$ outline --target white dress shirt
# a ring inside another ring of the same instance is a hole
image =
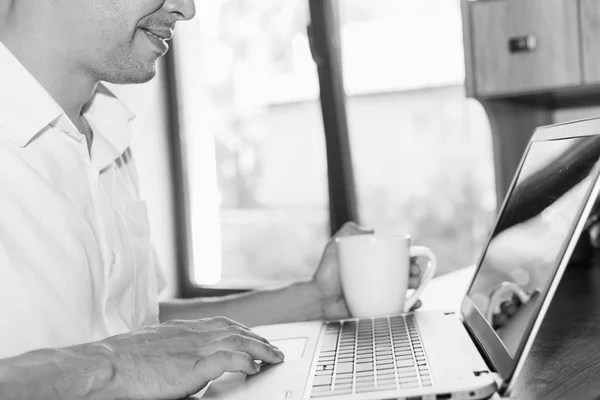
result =
[[[131,138],[131,122],[134,116],[117,98],[100,84],[85,115],[94,135],[90,156],[85,138],[68,118],[60,107],[34,78],[0,42],[0,359],[39,348],[67,346],[96,340],[158,322],[157,294],[165,282],[156,263],[150,240],[146,204],[140,200],[136,170],[128,148]]]

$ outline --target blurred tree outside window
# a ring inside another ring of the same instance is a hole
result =
[[[377,231],[389,233],[411,233],[414,243],[429,246],[438,255],[438,275],[475,263],[483,247],[496,212],[494,169],[490,126],[482,107],[473,100],[466,99],[464,88],[464,67],[460,2],[456,0],[374,0],[367,2],[356,0],[340,0],[342,25],[343,57],[348,95],[348,117],[360,215],[363,222]]]
[[[306,278],[313,274],[329,234],[328,195],[325,150],[316,68],[312,60],[306,35],[308,0],[205,0],[196,2],[197,20],[178,26],[176,54],[182,99],[182,129],[187,152],[195,283],[204,285],[217,284],[229,287],[251,287]],[[480,251],[495,212],[494,180],[490,130],[482,109],[465,98],[463,86],[464,73],[459,2],[455,0],[340,0],[344,77],[348,99],[348,116],[361,222],[383,232],[410,232],[416,243],[428,245],[438,254],[441,273],[469,265]]]
[[[203,53],[195,63],[199,68],[180,72],[184,109],[184,124],[196,116],[196,128],[184,127],[190,164],[189,173],[195,277],[198,284],[219,284],[228,287],[252,287],[307,278],[314,272],[329,234],[328,197],[325,145],[321,115],[318,100],[318,80],[306,37],[308,18],[308,2],[304,0],[285,1],[263,0],[227,0],[216,2],[197,2],[196,30],[183,31],[178,37],[184,48],[178,51],[178,64],[190,65],[189,53]],[[207,204],[207,192],[214,192],[214,202]],[[190,89],[190,77],[194,77],[198,83]],[[211,166],[201,160],[212,159]],[[213,176],[207,176],[206,170],[212,171]]]

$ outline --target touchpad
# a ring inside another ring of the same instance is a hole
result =
[[[303,337],[297,338],[290,338],[282,339],[270,340],[270,343],[277,347],[284,353],[286,361],[302,358],[307,342],[307,338]]]

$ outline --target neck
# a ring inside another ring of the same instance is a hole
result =
[[[8,1],[8,7],[0,6],[0,40],[36,79],[53,98],[80,131],[84,134],[84,127],[81,116],[85,106],[91,97],[98,82],[90,76],[73,60],[72,56],[64,46],[61,38],[52,36],[53,30],[45,27],[52,18],[37,18],[33,16],[49,15],[43,12],[30,12],[27,8],[34,4],[26,1],[14,2]],[[49,3],[47,13],[53,12],[50,2],[34,2],[38,7],[42,4]]]

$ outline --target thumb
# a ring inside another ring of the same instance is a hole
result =
[[[347,222],[334,234],[334,238],[353,235],[364,234],[373,234],[375,230],[359,226],[356,222]]]

